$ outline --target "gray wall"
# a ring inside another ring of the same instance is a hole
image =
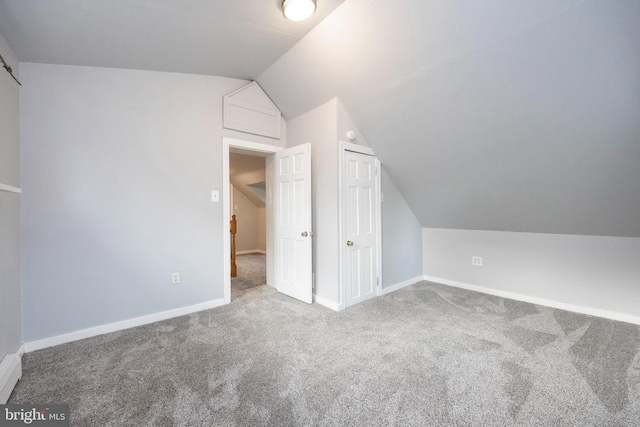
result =
[[[313,247],[313,269],[315,276],[315,290],[313,294],[339,304],[338,212],[338,153],[336,104],[338,100],[334,99],[306,113],[287,121],[287,143],[289,147],[309,142],[311,146],[312,176]]]
[[[163,311],[223,298],[222,203],[210,202],[210,190],[222,189],[222,136],[280,145],[285,142],[222,129],[222,97],[246,84],[243,80],[207,76],[114,69],[34,64],[24,63],[21,67],[23,86],[21,93],[21,140],[22,144],[24,341],[30,341]],[[171,273],[178,271],[182,277],[179,285],[171,285]]]
[[[413,279],[420,279],[423,274],[423,253],[421,233],[422,229],[416,217],[386,172],[383,165],[382,182],[383,201],[382,206],[382,256],[383,260],[382,287],[386,288]]]
[[[538,298],[594,310],[601,310],[635,317],[634,322],[640,322],[640,238],[632,238],[601,236],[585,236],[464,230],[433,229],[424,228],[423,232],[424,250],[424,274],[431,277],[520,295],[532,298]],[[483,256],[483,267],[476,267],[471,265],[471,256]]]
[[[15,353],[22,342],[21,278],[20,263],[20,195],[15,193],[0,191],[0,271],[2,275],[0,283],[0,361],[7,353]],[[0,183],[20,188],[19,127],[19,86],[4,69],[0,68]],[[14,70],[14,74],[18,74],[18,61],[4,38],[0,34],[0,52],[4,58]]]

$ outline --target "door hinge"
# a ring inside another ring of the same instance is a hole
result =
[[[379,277],[376,277],[376,285],[379,285]]]
[[[374,168],[374,175],[377,175],[378,173],[378,169],[376,165]]]

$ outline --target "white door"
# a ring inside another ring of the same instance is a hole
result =
[[[276,263],[275,274],[276,287],[278,291],[307,303],[312,303],[312,243],[311,184],[311,169],[310,144],[304,144],[277,152],[275,156],[275,238]]]
[[[377,233],[377,209],[378,199],[376,157],[369,155],[348,151],[345,152],[343,194],[344,217],[345,255],[345,302],[347,307],[365,300],[377,295],[378,254],[377,247],[378,238]]]

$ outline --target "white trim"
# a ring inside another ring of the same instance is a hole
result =
[[[14,388],[18,381],[22,376],[22,370],[20,349],[17,353],[7,354],[0,363],[0,404],[6,404]]]
[[[377,264],[378,268],[377,275],[377,282],[376,295],[380,297],[382,290],[382,214],[382,182],[381,184],[382,168],[381,163],[375,154],[371,154],[375,157],[377,196],[376,216],[377,218],[376,242],[377,250]]]
[[[152,314],[122,321],[81,330],[34,341],[24,343],[24,348],[27,353],[38,350],[58,345],[83,339],[130,328],[173,318],[221,306],[225,304],[224,299],[218,299],[202,303]]]
[[[0,191],[4,191],[16,193],[20,194],[22,192],[21,188],[16,187],[5,184],[0,183]]]
[[[424,280],[422,276],[418,276],[411,279],[406,280],[402,282],[394,284],[394,285],[382,288],[381,291],[380,295],[386,295],[386,294],[394,292],[403,288],[420,282]]]
[[[618,321],[640,325],[640,317],[604,310],[570,304],[504,291],[464,283],[446,279],[427,276],[426,275],[422,278],[424,280],[441,284],[491,295],[530,303],[592,316]]]
[[[253,249],[255,250],[236,251],[236,255],[239,255],[254,254],[256,253],[266,255],[266,251],[258,249]]]
[[[350,151],[367,155],[375,156],[375,154],[373,150],[369,147],[363,146],[348,142],[343,141],[339,141],[340,147],[342,151]]]
[[[230,234],[229,230],[230,218],[230,199],[229,190],[230,186],[229,167],[229,158],[230,148],[239,148],[248,151],[271,154],[283,150],[283,147],[241,140],[227,137],[223,137],[222,152],[222,179],[223,195],[222,199],[223,207],[223,219],[222,223],[223,231],[223,261],[224,299],[225,303],[230,303],[231,299],[230,255]],[[268,271],[271,266],[267,266]]]
[[[227,137],[223,137],[223,143],[227,142],[227,148],[232,147],[246,150],[255,152],[266,153],[270,154],[279,151],[283,150],[284,148],[280,146],[271,145],[233,138]]]
[[[338,257],[339,261],[338,265],[339,271],[339,283],[338,310],[342,310],[346,309],[345,283],[346,283],[344,267],[345,261],[345,249],[342,244],[345,240],[344,236],[345,232],[344,227],[344,219],[343,186],[344,173],[343,173],[345,150],[345,142],[339,140],[338,171],[338,224],[340,224],[338,228],[339,235],[338,248]]]
[[[313,302],[328,308],[335,311],[340,311],[344,309],[340,304],[320,296],[318,296],[314,294],[313,297]]]
[[[376,224],[376,237],[377,275],[379,282],[376,288],[376,296],[382,295],[382,235],[382,189],[381,180],[382,170],[381,163],[371,148],[344,141],[339,141],[340,153],[339,151],[338,180],[338,212],[339,216],[338,220],[340,225],[339,230],[339,297],[338,310],[342,310],[346,308],[346,292],[345,287],[346,283],[345,272],[345,252],[344,245],[341,243],[345,241],[344,234],[344,207],[343,181],[344,177],[343,170],[345,162],[344,158],[347,151],[373,156],[375,158],[377,197],[376,215],[377,219]]]

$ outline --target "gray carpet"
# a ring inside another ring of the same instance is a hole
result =
[[[24,374],[9,403],[70,403],[73,425],[86,426],[290,426],[425,426],[429,425],[484,426],[640,426],[640,327],[423,282],[336,313],[316,304],[308,306],[262,286],[246,290],[227,306],[31,353],[24,357]]]
[[[237,273],[237,277],[231,279],[231,293],[232,299],[241,295],[247,290],[259,286],[266,285],[266,255],[257,253],[255,254],[249,254],[239,255],[236,257]]]

